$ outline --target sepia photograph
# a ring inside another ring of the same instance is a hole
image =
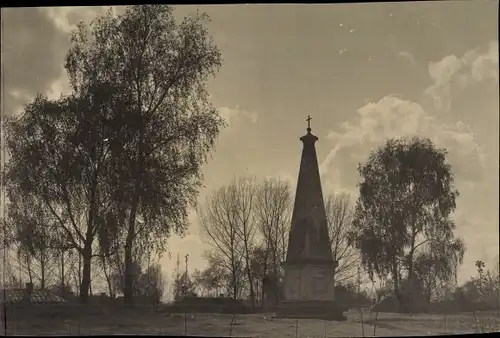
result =
[[[111,6],[2,7],[1,12],[0,335],[141,335],[231,337],[351,337],[449,335],[500,332],[499,191],[499,98],[498,1],[486,0],[308,3],[277,3],[180,5],[150,4]]]

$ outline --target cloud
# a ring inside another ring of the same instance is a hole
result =
[[[366,159],[370,151],[384,144],[387,138],[420,136],[427,137],[434,141],[438,147],[446,148],[449,152],[448,159],[452,166],[455,173],[461,180],[476,182],[482,178],[485,160],[484,150],[477,144],[473,133],[466,125],[460,122],[453,124],[442,123],[438,118],[425,111],[421,105],[395,96],[390,95],[377,102],[368,104],[358,109],[356,117],[353,121],[342,123],[338,131],[329,133],[328,137],[335,145],[321,164],[320,169],[326,180],[338,190],[342,190],[343,187],[354,186],[357,179],[356,167],[358,163]],[[348,174],[337,171],[340,167],[349,172]]]
[[[358,179],[356,171],[357,163],[365,160],[370,151],[382,145],[388,138],[399,137],[409,137],[417,135],[430,138],[437,146],[448,149],[448,160],[451,164],[460,184],[469,186],[478,183],[483,179],[487,162],[486,150],[478,144],[476,135],[469,126],[456,118],[450,120],[451,114],[442,114],[451,112],[452,99],[459,94],[463,96],[464,92],[468,87],[491,80],[498,82],[498,42],[493,41],[486,47],[474,48],[460,57],[449,55],[429,64],[428,71],[433,83],[424,92],[424,99],[422,103],[407,100],[397,95],[389,95],[376,102],[371,102],[358,109],[354,118],[339,125],[338,129],[330,132],[327,137],[334,145],[320,167],[325,183],[338,190],[355,184]],[[343,165],[350,168],[347,173],[337,169]],[[399,54],[408,59],[410,55],[403,52]]]
[[[433,105],[437,112],[446,114],[450,112],[452,98],[453,92],[459,93],[467,87],[484,81],[491,80],[498,82],[499,71],[498,58],[498,41],[491,41],[485,51],[480,48],[476,48],[467,52],[460,58],[454,55],[449,55],[436,62],[431,62],[428,69],[430,77],[434,81],[432,85],[427,88],[423,93],[431,100]]]
[[[241,109],[238,105],[234,108],[224,107],[219,108],[219,113],[225,120],[230,127],[234,126],[234,125],[243,120],[245,120],[251,123],[256,124],[258,121],[258,117],[257,113],[248,111]]]
[[[479,55],[472,63],[471,68],[471,72],[472,78],[476,81],[481,81],[486,79],[490,79],[498,81],[499,73],[499,64],[498,58],[499,54],[498,47],[498,42],[496,41],[490,43],[488,51],[486,54]]]
[[[2,9],[2,31],[3,35],[2,66],[3,97],[4,111],[8,116],[19,112],[23,105],[33,98],[36,93],[47,94],[50,98],[58,97],[61,93],[69,91],[65,69],[61,66],[69,46],[69,34],[76,26],[78,22],[83,21],[88,23],[98,15],[105,13],[107,7],[47,7],[43,8],[14,8]],[[25,25],[28,21],[31,25]]]
[[[63,32],[68,33],[76,29],[77,25],[81,20],[89,24],[96,16],[105,14],[108,9],[114,11],[117,9],[114,7],[100,6],[90,6],[88,7],[48,7],[41,9],[46,12],[46,14],[54,23],[57,28]]]
[[[49,99],[56,99],[60,97],[62,95],[68,95],[72,90],[71,86],[70,85],[68,77],[64,71],[63,75],[51,83],[48,89],[45,94],[46,94]]]
[[[68,35],[59,29],[42,8],[9,8],[2,10],[2,31],[3,35],[2,62],[3,101],[5,114],[11,115],[17,112],[22,105],[32,98],[34,94],[38,92],[43,93],[47,92],[54,81],[60,78],[63,73],[60,65],[66,52],[68,44]],[[25,25],[28,21],[31,25]]]

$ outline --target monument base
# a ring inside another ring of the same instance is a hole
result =
[[[309,300],[301,300],[293,301],[282,301],[276,310],[276,318],[303,319],[320,319],[336,321],[344,321],[348,318],[343,314],[343,310],[335,301]]]

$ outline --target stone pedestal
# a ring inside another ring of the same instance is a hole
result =
[[[341,321],[347,319],[343,314],[344,309],[339,306],[334,299],[333,286],[333,272],[330,265],[323,265],[318,263],[300,264],[285,264],[285,300],[281,302],[276,311],[276,316],[283,318],[306,319],[319,319]]]
[[[284,283],[285,291],[284,295],[285,300],[295,301],[298,300],[318,300],[325,301],[334,299],[333,288],[333,272],[330,265],[311,264],[304,263],[300,264],[289,264],[285,263],[284,266],[285,276]]]

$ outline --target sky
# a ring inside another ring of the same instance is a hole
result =
[[[343,192],[357,196],[357,165],[388,138],[417,135],[429,137],[439,146],[448,149],[448,158],[456,177],[456,186],[460,193],[454,218],[457,224],[457,235],[463,237],[467,246],[465,261],[459,271],[459,281],[465,281],[475,273],[474,261],[480,259],[492,265],[499,252],[498,200],[499,174],[498,124],[499,120],[498,7],[497,1],[466,1],[299,5],[238,5],[176,6],[175,14],[179,19],[199,9],[212,17],[207,26],[223,56],[224,64],[217,76],[208,83],[208,92],[229,126],[222,131],[212,156],[203,168],[205,186],[200,193],[200,202],[212,191],[228,183],[232,177],[252,175],[260,179],[275,177],[290,180],[293,187],[297,178],[301,149],[299,138],[305,133],[307,116],[311,115],[312,132],[319,137],[317,148],[324,195]],[[38,91],[54,98],[70,90],[62,64],[69,45],[69,33],[81,19],[88,22],[106,10],[100,7],[2,9],[2,113],[9,115],[16,114]],[[172,237],[169,242],[170,257],[166,253],[161,261],[169,277],[175,267],[175,256],[189,253],[189,270],[204,267],[203,252],[208,248],[200,234],[196,215],[193,211],[189,231],[184,238]]]

